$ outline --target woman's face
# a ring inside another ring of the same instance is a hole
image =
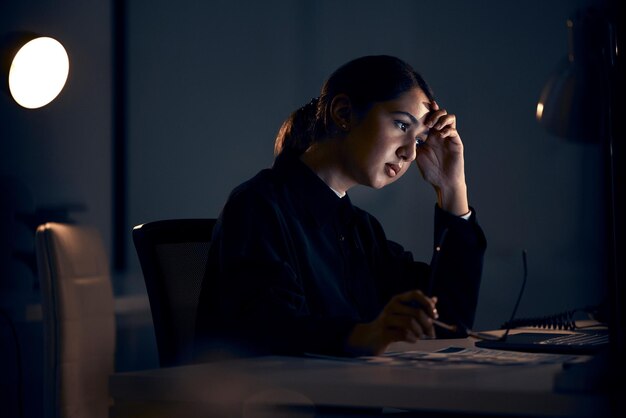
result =
[[[425,140],[429,129],[423,125],[424,118],[430,109],[430,102],[422,90],[417,87],[392,100],[374,104],[362,119],[358,119],[354,115],[351,120],[351,128],[344,140],[342,156],[345,174],[358,184],[369,186],[378,189],[399,179],[408,169],[416,155],[416,139]]]

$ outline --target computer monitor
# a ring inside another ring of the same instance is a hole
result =
[[[626,70],[623,56],[624,46],[624,4],[617,0],[606,0],[604,9],[592,8],[577,12],[568,22],[569,42],[568,60],[547,83],[537,107],[537,116],[541,124],[551,133],[572,140],[593,141],[602,147],[604,157],[605,205],[606,210],[604,219],[606,242],[606,283],[607,307],[610,337],[609,372],[626,370],[626,345],[625,341],[626,327],[626,243],[624,195],[626,184],[624,180],[626,136],[622,115],[626,114],[625,97],[625,82]]]

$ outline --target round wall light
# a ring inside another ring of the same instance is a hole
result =
[[[15,55],[11,62],[8,78],[8,83],[10,92],[15,101],[24,108],[35,109],[46,105],[56,98],[65,85],[69,72],[69,60],[67,52],[60,42],[50,37],[38,37],[24,44]]]

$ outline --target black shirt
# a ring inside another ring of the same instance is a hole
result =
[[[380,224],[373,216],[353,205],[347,195],[341,199],[311,170],[296,157],[285,154],[278,157],[273,167],[262,171],[232,191],[214,229],[206,275],[202,286],[197,317],[196,351],[201,357],[206,351],[226,350],[234,354],[301,354],[306,351],[340,355],[347,336],[356,323],[373,321],[393,295],[415,288],[430,289],[430,269],[427,264],[414,261],[412,255],[396,243],[387,240]],[[438,268],[432,284],[432,294],[439,297],[438,309],[442,320],[472,326],[477,299],[486,241],[473,212],[468,221],[435,207],[435,244],[446,230]]]

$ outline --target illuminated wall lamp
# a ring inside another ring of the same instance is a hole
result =
[[[48,104],[57,97],[62,90],[67,80],[69,72],[69,57],[63,45],[58,41],[50,37],[35,37],[20,45],[18,50],[10,59],[10,67],[8,73],[8,86],[11,96],[20,106],[30,109],[40,108]]]

